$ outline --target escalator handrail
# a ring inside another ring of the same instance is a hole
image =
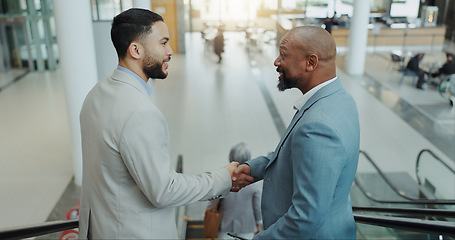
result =
[[[416,165],[415,169],[417,181],[419,185],[422,185],[422,183],[419,176],[418,171],[419,173],[419,167],[421,155],[426,152],[427,152],[431,155],[438,161],[455,175],[455,170],[452,168],[442,160],[434,153],[430,150],[428,149],[424,149],[419,152],[419,153],[416,160]]]
[[[353,214],[356,222],[357,223],[379,226],[383,227],[404,229],[409,231],[427,233],[432,233],[447,236],[455,237],[455,224],[449,222],[443,221],[439,221],[416,219],[405,218],[399,217],[379,216],[375,216],[359,214]]]
[[[410,208],[396,208],[386,207],[366,206],[354,206],[352,207],[353,211],[357,211],[378,212],[388,213],[405,214],[416,215],[425,216],[442,217],[455,218],[455,211],[451,210],[437,209],[432,209]]]
[[[358,214],[353,214],[355,222],[359,223],[379,226],[391,228],[397,228],[410,230],[415,232],[434,233],[449,236],[455,236],[455,224],[447,222],[416,219],[405,218],[399,217],[377,216]],[[75,228],[77,228],[79,224],[78,219],[73,219],[69,220],[65,220],[49,222],[35,225],[9,229],[5,230],[0,230],[0,239],[8,240],[28,238]]]
[[[0,239],[4,240],[21,239],[39,236],[43,235],[57,232],[71,229],[78,228],[79,224],[78,219],[72,219],[70,220],[62,220],[49,222],[38,224],[12,228],[4,229],[0,229]]]
[[[417,199],[413,198],[406,195],[400,192],[390,181],[374,162],[365,151],[360,150],[359,152],[365,156],[367,160],[371,163],[378,173],[384,180],[392,189],[395,193],[404,198],[408,200],[409,201],[394,201],[380,200],[375,198],[365,190],[359,182],[357,177],[356,175],[354,181],[359,188],[366,197],[375,202],[381,203],[402,204],[430,204],[451,205],[455,205],[455,200],[437,200]]]
[[[401,193],[400,192],[390,181],[385,175],[374,162],[369,156],[367,153],[361,150],[360,149],[359,153],[363,154],[370,163],[371,163],[378,173],[384,180],[393,190],[396,193],[402,197],[409,200],[417,200],[413,198]]]
[[[428,204],[449,205],[454,205],[455,201],[447,200],[449,201],[443,200],[430,200],[420,199],[414,200],[400,201],[386,200],[382,200],[375,198],[365,190],[361,184],[360,185],[356,176],[354,180],[354,181],[357,186],[364,195],[369,199],[373,201],[378,203],[391,204],[406,204],[415,205]]]

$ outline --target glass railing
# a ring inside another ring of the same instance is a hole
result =
[[[455,205],[455,199],[439,199],[442,194],[436,195],[437,191],[433,191],[423,184],[415,180],[417,178],[424,179],[438,179],[438,177],[448,177],[440,175],[441,169],[433,167],[435,160],[431,160],[423,159],[422,152],[429,155],[433,158],[440,159],[433,153],[426,151],[422,151],[417,158],[416,171],[418,175],[413,179],[408,172],[385,172],[380,169],[369,155],[361,150],[359,158],[359,166],[354,183],[351,189],[351,197],[354,211],[368,211],[368,214],[379,217],[396,217],[408,219],[414,221],[431,221],[431,222],[455,227],[453,223],[455,219],[455,212],[447,209],[453,210]],[[415,230],[404,229],[396,227],[392,228],[379,225],[380,227],[372,225],[357,224],[358,235],[358,239],[451,239],[454,237],[430,232],[423,233]],[[432,167],[425,166],[425,174],[422,173],[423,162],[430,162],[433,161]],[[440,189],[439,181],[431,180],[438,184],[432,185],[435,189]],[[454,184],[455,182],[453,181],[445,185]],[[444,212],[444,214],[436,214],[439,212]],[[422,183],[426,180],[420,180]]]
[[[408,172],[402,171],[385,172],[380,169],[372,158],[365,151],[360,151],[359,162],[359,167],[354,182],[354,186],[364,194],[366,198],[377,204],[426,204],[449,205],[455,205],[455,198],[441,198],[434,194],[436,187],[439,189],[443,188],[449,191],[454,191],[455,186],[455,172],[450,172],[454,169],[450,169],[447,174],[441,175],[441,170],[434,167],[434,164],[428,167],[426,176],[434,176],[430,179],[438,179],[439,185],[430,185],[433,187],[429,188],[424,184],[421,184],[421,180],[416,181],[410,176]],[[416,178],[421,179],[420,169],[422,164],[419,165],[423,150],[417,159],[416,169],[416,173],[419,174]],[[424,182],[429,182],[426,177]],[[444,196],[441,192],[438,196]],[[452,188],[452,190],[447,189]]]
[[[432,151],[427,149],[422,149],[419,153],[417,157],[415,170],[416,174],[417,183],[430,196],[435,199],[455,199],[455,171],[449,164],[444,161]]]

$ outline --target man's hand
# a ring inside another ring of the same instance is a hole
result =
[[[232,179],[233,175],[233,171],[239,166],[239,163],[237,162],[232,162],[230,163],[223,168],[226,168],[228,170],[231,177]]]
[[[240,165],[234,170],[232,180],[232,186],[231,191],[233,192],[237,192],[242,188],[248,185],[255,180],[254,179],[254,178],[250,176],[251,172],[251,170],[250,166],[246,164],[241,164],[243,165]]]

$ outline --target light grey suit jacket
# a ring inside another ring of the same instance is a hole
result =
[[[322,88],[313,95],[293,119],[275,151],[267,156],[258,157],[247,162],[251,169],[251,175],[257,180],[264,179],[263,187],[262,206],[264,229],[254,239],[356,239],[356,230],[349,193],[356,172],[358,160],[360,135],[358,114],[355,102],[349,93],[343,88],[340,79],[336,80]]]
[[[198,175],[190,176],[176,173],[171,166],[168,129],[164,116],[152,102],[145,89],[137,79],[125,72],[115,70],[111,77],[99,82],[89,93],[84,102],[80,116],[83,157],[83,175],[79,222],[80,238],[103,239],[177,239],[177,234],[174,207],[202,200],[214,199],[228,193],[231,187],[230,173],[224,168]]]

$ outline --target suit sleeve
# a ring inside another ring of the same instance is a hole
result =
[[[229,193],[231,186],[231,178],[229,172],[223,168],[197,175],[185,175],[177,173],[170,165],[168,128],[164,118],[159,110],[155,109],[154,110],[146,109],[136,113],[129,118],[122,130],[119,147],[120,153],[127,168],[131,176],[135,181],[143,193],[155,207],[167,207],[184,205],[201,200],[208,200]]]
[[[267,166],[274,154],[273,152],[266,156],[260,156],[254,159],[248,161],[245,163],[249,165],[251,170],[251,174],[250,175],[254,178],[254,182],[256,182],[262,180],[264,176],[265,170]]]
[[[304,238],[318,231],[322,224],[328,217],[330,207],[338,180],[342,170],[346,153],[339,136],[335,130],[321,120],[318,121],[308,122],[293,130],[292,142],[292,153],[291,158],[293,166],[293,188],[292,204],[286,214],[264,231],[260,232],[254,239],[267,239]]]

